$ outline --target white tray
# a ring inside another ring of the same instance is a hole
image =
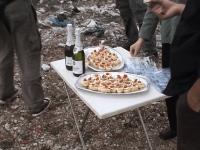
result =
[[[80,76],[75,84],[75,87],[79,89],[95,93],[104,94],[120,95],[134,94],[148,91],[149,89],[149,85],[150,87],[149,83],[150,83],[148,79],[149,78],[147,78],[143,76],[127,73],[121,72],[108,72],[113,76],[122,75],[126,74],[130,79],[137,79],[141,81],[141,82],[145,84],[145,87],[142,89],[137,91],[126,93],[107,93],[98,91],[94,91],[86,88],[81,85],[81,81],[85,78],[88,78],[95,75],[96,74],[101,75],[107,73],[105,72],[89,72],[91,73],[86,73]]]
[[[84,48],[84,50],[86,58],[86,64],[88,67],[89,68],[95,71],[102,72],[102,71],[106,71],[107,70],[101,69],[99,69],[89,65],[87,62],[87,59],[91,52],[95,51],[93,50],[98,50],[101,48],[98,46],[93,46],[95,47],[90,47]],[[120,53],[108,46],[104,46],[104,47],[113,53],[115,53],[117,55],[121,62],[120,64],[112,68],[110,71],[116,71],[122,69],[124,66],[124,61]]]

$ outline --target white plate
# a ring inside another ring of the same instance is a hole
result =
[[[116,77],[118,75],[127,75],[128,77],[129,78],[133,80],[136,79],[142,82],[143,84],[144,82],[145,87],[142,89],[137,91],[126,93],[107,93],[98,91],[94,91],[86,88],[81,85],[81,81],[85,79],[83,78],[88,78],[95,75],[95,74],[102,75],[106,73],[107,72],[93,72],[89,73],[86,73],[80,76],[76,83],[75,84],[76,88],[87,91],[95,93],[105,94],[120,95],[134,94],[148,91],[149,89],[149,82],[147,78],[143,76],[127,73],[121,72],[108,72],[114,77]]]
[[[115,50],[110,47],[106,46],[104,46],[104,47],[113,53],[115,53],[118,57],[121,62],[120,64],[112,68],[110,71],[114,71],[122,69],[124,66],[124,61],[120,53],[119,53]],[[84,48],[85,56],[86,56],[86,60],[87,61],[88,56],[95,50],[99,50],[101,48],[98,46],[94,47],[96,46],[92,47],[90,47]],[[107,71],[103,69],[94,68],[96,67],[91,66],[86,62],[86,63],[86,65],[90,68],[95,71],[101,72],[102,71]]]

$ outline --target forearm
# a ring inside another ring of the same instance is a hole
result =
[[[156,29],[157,25],[159,21],[158,17],[154,14],[148,10],[147,11],[144,17],[142,26],[141,27],[139,33],[139,37],[144,39],[145,40],[150,40],[152,37]]]

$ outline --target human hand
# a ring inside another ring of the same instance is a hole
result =
[[[130,46],[130,52],[131,56],[135,57],[138,53],[141,48],[142,48],[144,41],[142,38],[139,38],[135,43]]]
[[[149,9],[154,13],[161,19],[167,19],[177,15],[180,15],[183,11],[185,7],[185,5],[183,4],[178,4],[169,0],[149,0],[148,3]]]
[[[187,94],[187,101],[189,106],[192,110],[196,112],[200,112],[200,79],[198,79],[194,84]]]

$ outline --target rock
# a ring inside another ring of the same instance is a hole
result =
[[[43,8],[39,8],[38,11],[41,13],[45,13],[47,11]]]
[[[53,141],[51,140],[47,140],[46,144],[50,147],[53,146]]]
[[[38,144],[37,143],[33,143],[33,146],[37,146]]]
[[[6,123],[5,125],[5,129],[8,131],[10,131],[10,124]]]
[[[92,28],[96,27],[97,25],[97,23],[92,19],[91,19],[87,26],[87,27]]]
[[[11,109],[15,110],[20,106],[16,105],[13,105],[12,104]]]
[[[45,71],[49,71],[50,70],[50,66],[46,64],[42,64],[42,66],[41,66],[44,72]]]
[[[58,46],[64,48],[65,46],[65,44],[63,43],[59,43]]]
[[[57,144],[53,147],[53,150],[60,150],[61,148],[61,146]]]
[[[20,117],[20,121],[21,119],[23,122],[24,118],[25,117]]]
[[[21,150],[26,150],[28,148],[24,147],[21,147]]]
[[[3,150],[5,149],[9,149],[13,147],[14,143],[14,141],[10,139],[6,140],[8,139],[1,141],[0,142],[0,149],[4,149]]]

